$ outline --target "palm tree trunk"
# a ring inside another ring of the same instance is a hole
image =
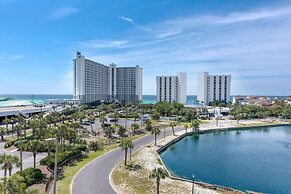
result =
[[[125,150],[125,165],[127,165],[127,150]]]
[[[12,170],[13,169],[9,169],[9,176],[11,176]]]
[[[132,148],[130,148],[129,152],[130,150],[130,162],[132,159]]]
[[[157,134],[155,134],[155,147],[157,144]]]
[[[172,126],[172,131],[174,137],[175,135],[174,126],[173,128]]]
[[[91,132],[93,135],[93,126],[91,122]]]
[[[7,169],[4,169],[4,179],[6,179],[7,175]]]
[[[4,141],[3,132],[2,132],[1,136],[1,140]]]
[[[157,177],[157,194],[161,193],[159,191],[159,189],[160,182]]]
[[[33,153],[34,163],[34,168],[36,168],[36,153]]]
[[[126,116],[125,124],[125,128],[127,131],[127,122],[128,118]]]

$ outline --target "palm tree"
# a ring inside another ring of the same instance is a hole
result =
[[[95,117],[92,113],[91,115],[89,115],[88,119],[90,123],[91,131],[92,135],[94,133],[93,128],[93,122],[95,121]]]
[[[184,124],[183,126],[185,130],[185,133],[187,133],[187,128],[188,130],[189,126],[188,124]]]
[[[131,128],[133,131],[133,133],[135,133],[137,129],[138,130],[139,129],[139,125],[135,123],[134,122],[131,126]]]
[[[6,128],[2,127],[0,127],[0,128],[1,141],[4,141],[4,136]]]
[[[101,113],[99,116],[99,120],[101,124],[101,127],[104,128],[104,124],[106,120],[105,113]]]
[[[25,190],[27,186],[24,182],[25,182],[25,179],[21,176],[17,174],[10,178],[9,178],[0,184],[1,188],[0,190],[2,193],[9,194],[24,193]],[[27,193],[26,191],[25,193]]]
[[[115,125],[118,125],[118,121],[119,117],[120,116],[118,112],[114,112],[112,115],[112,117],[113,117],[115,121]]]
[[[199,122],[196,118],[195,120],[192,120],[190,125],[193,131],[196,130],[200,129],[199,128],[200,123]]]
[[[9,173],[9,176],[11,176],[12,171],[14,164],[17,168],[20,167],[21,163],[20,158],[16,156],[11,155],[11,157],[9,157],[12,165],[10,165],[8,169]]]
[[[42,145],[42,142],[38,140],[31,140],[33,141],[29,141],[27,145],[27,149],[31,151],[32,151],[34,160],[34,168],[36,168],[36,156]]]
[[[115,126],[108,126],[110,127],[105,127],[103,130],[107,137],[110,138],[111,138],[112,135],[115,131]]]
[[[133,115],[135,125],[136,123],[136,122],[139,117],[138,113],[134,112]]]
[[[157,135],[159,135],[161,131],[160,130],[159,128],[153,128],[151,132],[152,136],[153,134],[155,138],[155,147],[157,144]]]
[[[7,134],[8,136],[9,129],[9,125],[11,122],[11,118],[10,120],[7,116],[3,121],[3,122],[6,126]]]
[[[177,126],[176,122],[172,122],[171,121],[170,126],[172,129],[172,133],[175,137],[175,129],[174,131],[175,126]]]
[[[33,119],[29,120],[28,124],[31,129],[32,127],[32,135],[34,136],[35,135],[35,131],[39,124],[39,121],[35,118],[31,118]],[[51,117],[52,119],[52,116]]]
[[[162,168],[156,168],[154,169],[153,169],[151,174],[150,174],[149,178],[156,179],[157,189],[157,194],[159,194],[159,190],[160,182],[161,179],[165,179],[167,176],[167,175],[166,171]]]
[[[12,171],[14,165],[18,167],[20,165],[20,161],[18,157],[17,156],[7,155],[5,153],[1,155],[0,156],[0,164],[2,165],[1,167],[3,171],[4,169],[4,179],[6,179],[7,173],[7,171],[9,171],[9,175],[11,175],[11,171]]]
[[[131,141],[130,140],[129,147],[130,156],[130,160],[131,162],[132,154],[132,150],[134,147],[134,143]]]
[[[123,151],[124,149],[125,157],[125,163],[123,164],[127,165],[127,153],[129,148],[130,150],[130,147],[133,147],[133,142],[130,140],[126,138],[122,138],[124,139],[121,139],[119,146]]]
[[[55,146],[55,142],[53,141],[46,141],[45,143],[48,150],[48,157],[47,155],[48,159],[50,159],[51,153],[52,148]]]
[[[124,126],[127,131],[127,126],[128,118],[129,114],[127,108],[125,111],[125,126]]]
[[[22,124],[18,123],[20,124],[15,125],[14,130],[15,131],[17,135],[17,139],[19,139],[20,136],[23,128]]]

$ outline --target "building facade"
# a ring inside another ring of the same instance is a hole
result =
[[[74,58],[74,97],[81,103],[87,103],[95,101],[116,101],[122,103],[137,102],[142,100],[142,68],[138,66],[134,67],[118,67],[114,64],[111,64],[108,66],[90,60],[85,58],[80,52],[77,52],[76,60]]]
[[[178,76],[157,76],[156,79],[156,92],[157,100],[158,102],[165,101],[172,103],[173,102],[177,102],[185,104],[187,99],[187,74],[181,72],[176,75]]]
[[[202,73],[198,73],[198,93],[197,100],[207,105],[210,103],[215,101],[230,102],[230,93],[231,75],[211,75],[207,72],[200,72]]]

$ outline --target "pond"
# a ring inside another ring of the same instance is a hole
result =
[[[196,179],[203,182],[225,186],[244,191],[248,190],[267,193],[291,193],[291,126],[281,126],[279,127],[257,128],[245,130],[227,131],[214,132],[202,134],[195,134],[184,138],[167,148],[161,155],[161,157],[168,170],[175,176],[190,179],[194,173]]]

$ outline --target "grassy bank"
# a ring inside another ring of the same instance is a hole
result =
[[[59,176],[59,179],[57,183],[57,193],[66,194],[70,194],[70,187],[74,177],[79,171],[81,169],[87,164],[89,163],[98,157],[99,157],[112,150],[118,147],[118,144],[117,143],[107,146],[105,146],[103,150],[101,150],[94,152],[90,153],[85,157],[73,163],[67,167],[65,169]],[[145,134],[137,135],[129,138],[132,140],[135,140],[141,137],[146,135],[147,133]]]

